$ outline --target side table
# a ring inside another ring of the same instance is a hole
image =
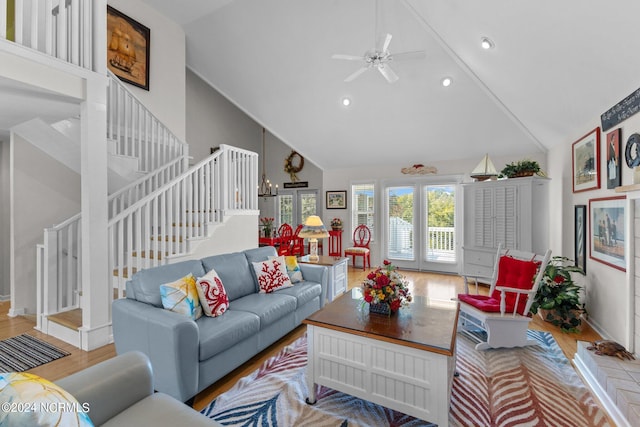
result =
[[[348,278],[348,257],[319,256],[319,261],[309,261],[309,254],[298,258],[298,262],[302,263],[322,265],[328,267],[328,282],[327,297],[329,302],[333,301],[336,297],[341,295],[346,291]]]

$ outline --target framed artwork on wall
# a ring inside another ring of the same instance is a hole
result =
[[[107,6],[107,68],[121,80],[149,91],[149,64],[150,42],[150,29],[120,12],[111,6]]]
[[[626,270],[625,237],[626,211],[626,196],[616,196],[618,197],[600,198],[589,200],[589,218],[590,258],[625,272]]]
[[[346,191],[326,191],[326,209],[346,209],[347,205],[346,204]]]
[[[612,189],[621,185],[621,166],[620,147],[621,129],[618,128],[606,134],[607,160],[607,188]]]
[[[575,265],[580,268],[586,273],[586,257],[587,215],[586,205],[576,205],[574,213],[574,235],[575,243],[574,248],[575,258]]]
[[[573,143],[572,148],[572,161],[573,193],[600,188],[600,128],[598,127]]]

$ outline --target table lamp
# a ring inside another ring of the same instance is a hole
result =
[[[317,251],[318,247],[318,238],[327,238],[329,235],[319,216],[308,216],[302,229],[299,233],[299,237],[305,238],[309,238],[310,249],[309,260],[317,262],[319,258]]]

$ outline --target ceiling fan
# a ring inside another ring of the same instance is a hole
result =
[[[364,65],[359,69],[347,77],[344,81],[348,82],[352,81],[366,71],[372,68],[376,68],[389,83],[393,83],[400,79],[398,76],[388,64],[392,61],[411,59],[418,59],[425,58],[426,54],[424,50],[406,52],[395,54],[390,53],[388,49],[393,35],[387,33],[381,37],[382,43],[372,50],[365,52],[363,56],[350,55],[346,54],[336,54],[332,55],[332,59],[338,59],[360,61],[364,61]]]

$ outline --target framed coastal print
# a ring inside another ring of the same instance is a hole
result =
[[[572,149],[573,193],[600,188],[600,128],[598,127],[573,143]]]
[[[586,246],[587,226],[586,228],[587,220],[587,212],[586,205],[576,205],[574,213],[574,237],[575,241],[574,248],[575,249],[574,253],[575,265],[580,268],[586,273]]]
[[[622,271],[626,271],[625,244],[626,202],[626,196],[619,196],[615,197],[593,199],[589,200],[589,228],[590,250],[589,254],[590,258]]]
[[[607,160],[606,166],[607,170],[607,189],[613,189],[621,185],[621,168],[620,145],[621,129],[619,128],[606,134]]]
[[[149,91],[149,63],[150,41],[150,29],[120,12],[111,6],[107,6],[107,68],[121,80]]]
[[[346,191],[326,191],[326,209],[346,209],[347,205],[346,204]]]

